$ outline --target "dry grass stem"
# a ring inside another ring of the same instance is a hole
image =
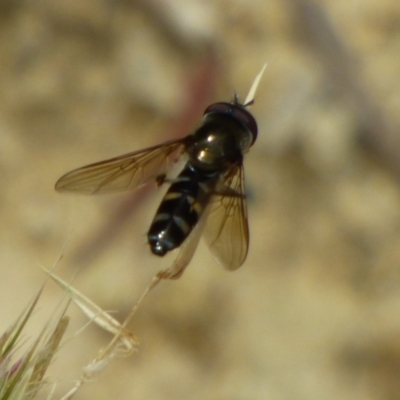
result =
[[[61,313],[61,315],[49,320],[45,325],[35,341],[25,353],[15,361],[13,359],[17,350],[20,350],[21,335],[35,308],[42,292],[42,287],[27,308],[3,335],[0,340],[0,400],[15,400],[30,399],[34,398],[45,382],[44,376],[59,347],[68,325],[69,319],[65,315],[65,308]],[[50,326],[55,324],[55,328]]]

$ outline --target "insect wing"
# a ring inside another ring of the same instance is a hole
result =
[[[207,219],[208,211],[208,207],[206,209],[198,222],[190,234],[183,243],[180,248],[177,256],[169,268],[159,273],[158,276],[163,279],[177,279],[181,276],[192,259],[197,248],[202,234],[204,230]]]
[[[247,217],[247,210],[244,186],[244,170],[242,165],[237,165],[230,171],[217,188],[217,194],[214,195],[209,206],[209,212],[204,234],[212,252],[219,263],[229,270],[234,270],[240,267],[243,263],[247,255],[249,242],[249,233]]]
[[[166,173],[183,152],[185,145],[185,139],[171,141],[155,146],[85,166],[74,170],[61,177],[56,183],[55,188],[58,191],[71,191],[86,194],[99,194],[117,192],[135,189]]]

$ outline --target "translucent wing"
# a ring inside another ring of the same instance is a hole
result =
[[[219,263],[229,270],[234,270],[240,267],[243,263],[247,255],[249,240],[249,232],[247,218],[247,210],[244,186],[244,170],[242,165],[238,165],[230,171],[217,188],[218,193],[213,196],[212,202],[209,207],[209,212],[204,234],[212,252]]]
[[[181,139],[167,142],[162,144],[92,164],[76,169],[62,176],[56,183],[55,188],[58,191],[71,191],[86,194],[99,194],[116,192],[130,190],[137,188],[145,184],[161,175],[165,174],[182,153],[185,146],[185,139]]]
[[[177,256],[169,268],[159,273],[158,276],[163,279],[177,279],[181,276],[192,259],[199,243],[207,219],[208,211],[208,207],[204,212],[199,221],[193,229],[189,236],[183,243],[180,248]]]

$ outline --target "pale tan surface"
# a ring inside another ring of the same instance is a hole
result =
[[[0,5],[0,228],[1,292],[0,327],[4,330],[38,289],[45,277],[36,264],[50,267],[62,250],[65,255],[58,272],[69,279],[78,267],[84,267],[74,283],[106,309],[117,310],[119,318],[127,312],[156,271],[166,264],[149,254],[144,235],[162,194],[154,192],[107,243],[94,259],[79,262],[72,258],[79,246],[94,237],[126,199],[125,195],[96,198],[61,196],[52,189],[57,178],[70,169],[172,138],[171,127],[188,98],[187,82],[205,62],[206,49],[212,46],[220,69],[217,92],[199,107],[200,111],[213,101],[229,100],[234,89],[244,97],[254,76],[265,62],[269,64],[252,111],[259,122],[259,139],[245,161],[249,198],[251,245],[247,263],[234,274],[217,267],[203,243],[182,279],[160,285],[143,304],[131,328],[141,341],[140,354],[115,363],[77,395],[76,399],[277,399],[400,399],[400,190],[399,186],[400,68],[400,2],[385,0],[322,0],[314,4],[304,1],[183,1],[146,2],[113,1],[108,3],[97,0],[24,2],[4,0]],[[50,373],[51,380],[59,381],[56,398],[71,386],[71,381],[109,337],[93,326],[67,344]],[[36,332],[61,295],[59,288],[49,284],[32,333]],[[86,321],[72,306],[70,336]]]

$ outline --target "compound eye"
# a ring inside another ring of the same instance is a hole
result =
[[[252,134],[252,140],[251,145],[254,144],[257,137],[258,130],[256,121],[250,112],[247,111],[243,105],[222,102],[220,103],[215,103],[206,108],[204,115],[211,113],[220,113],[229,115],[236,119],[240,123]]]

